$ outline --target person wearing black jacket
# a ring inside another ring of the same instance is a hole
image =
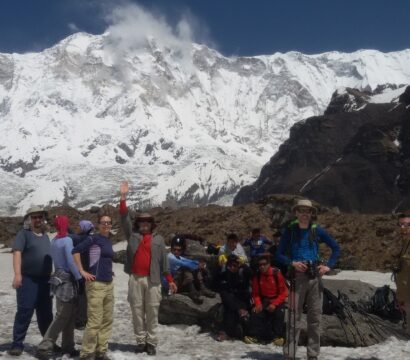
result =
[[[84,281],[79,281],[79,293],[77,299],[77,307],[75,323],[75,328],[78,330],[84,330],[87,322],[87,300],[85,292],[85,286]],[[88,220],[81,220],[79,223],[80,232],[76,233],[72,233],[69,228],[69,236],[73,241],[73,246],[76,246],[85,240],[95,232],[95,228],[92,222]],[[81,253],[81,262],[85,270],[88,270],[89,258],[89,252]]]
[[[223,331],[218,334],[217,341],[223,341],[229,337],[238,338],[243,338],[247,320],[249,319],[249,314],[251,306],[250,299],[251,299],[250,288],[250,281],[251,273],[249,268],[245,265],[240,266],[240,258],[233,254],[228,257],[228,260],[226,266],[226,270],[221,273],[219,277],[219,291],[222,301],[224,309]]]

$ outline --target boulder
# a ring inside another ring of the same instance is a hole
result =
[[[204,302],[200,305],[194,303],[188,296],[181,294],[175,294],[168,296],[164,296],[161,302],[159,312],[159,323],[167,325],[175,324],[198,325],[204,330],[208,330],[211,328],[217,313],[220,307],[221,300],[218,294],[215,298],[210,298],[204,297]]]

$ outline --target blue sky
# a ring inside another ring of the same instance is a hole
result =
[[[197,35],[196,39],[207,42],[225,55],[248,55],[269,54],[294,50],[311,54],[334,50],[349,52],[364,48],[385,51],[393,51],[410,48],[410,23],[408,19],[410,12],[410,0],[225,0],[141,0],[137,1],[105,0],[0,0],[0,52],[24,52],[41,50],[54,44],[69,35],[80,30],[95,34],[102,33],[110,23],[109,16],[113,8],[119,4],[132,2],[142,6],[157,16],[165,17],[170,26],[174,26],[182,17],[188,18]]]

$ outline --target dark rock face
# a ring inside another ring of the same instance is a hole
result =
[[[263,199],[266,195],[282,193],[294,194],[313,199],[325,205],[335,207],[347,212],[384,213],[405,208],[410,206],[410,110],[406,106],[410,92],[410,86],[400,98],[401,104],[366,104],[367,93],[362,93],[351,89],[345,94],[335,95],[324,116],[313,117],[292,127],[289,139],[280,146],[279,150],[262,169],[260,176],[254,184],[242,188],[235,198],[234,204],[238,205]],[[359,111],[350,111],[362,107]]]

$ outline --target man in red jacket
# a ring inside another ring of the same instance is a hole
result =
[[[269,342],[273,341],[273,345],[282,346],[284,342],[283,338],[285,331],[284,321],[285,311],[285,301],[288,295],[288,292],[284,277],[278,269],[271,266],[269,257],[263,256],[259,258],[258,265],[259,269],[252,279],[252,296],[254,304],[249,331],[249,336],[245,336],[244,342],[248,343]]]

